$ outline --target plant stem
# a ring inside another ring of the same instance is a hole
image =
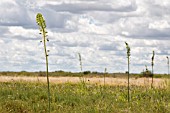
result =
[[[80,65],[80,69],[81,73],[80,71],[81,75],[81,79],[80,79],[83,84],[84,84],[85,81],[83,75],[82,62],[81,54],[79,53],[78,52]]]
[[[153,75],[154,77],[153,70],[153,64],[152,66],[152,81],[151,86],[153,89]]]
[[[167,60],[168,67],[168,76],[169,74],[169,57],[167,55],[167,58],[168,62]]]
[[[104,77],[104,89],[105,87],[105,80],[107,69],[108,68],[105,68]]]
[[[153,72],[154,60],[155,52],[153,50],[152,63],[151,61],[152,71],[152,81],[151,86],[153,89],[153,79],[154,73]]]
[[[129,59],[129,55],[128,57],[128,102],[130,102],[130,88],[129,81],[130,75],[129,74],[130,68],[129,61],[130,63]]]
[[[48,56],[46,46],[46,37],[44,29],[43,30],[43,35],[44,41],[43,39],[44,45],[44,49],[46,61],[46,74],[48,87],[48,112],[50,113],[50,107],[51,109],[50,105],[51,101],[50,100],[50,88],[49,81],[48,68]]]
[[[43,38],[44,48],[46,63],[46,73],[48,88],[48,112],[50,113],[50,107],[51,109],[50,104],[50,87],[49,83],[48,68],[48,56],[47,52],[48,52],[46,48],[46,41],[48,41],[48,39],[46,39],[46,35],[47,37],[46,33],[47,33],[45,29],[46,28],[46,24],[44,19],[42,15],[43,14],[38,13],[36,17],[36,21],[38,25],[40,30],[40,34],[43,34]],[[41,40],[40,42],[42,42]]]
[[[128,44],[128,43],[125,42],[127,51],[127,55],[128,63],[128,104],[130,101],[130,86],[129,82],[130,76],[129,74],[130,70],[130,48]]]
[[[169,64],[168,66],[168,76],[169,74]]]
[[[168,65],[168,76],[169,74],[169,63]]]

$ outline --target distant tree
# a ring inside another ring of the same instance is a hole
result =
[[[142,72],[142,76],[145,77],[152,77],[152,74],[150,70],[149,71],[146,64],[145,66],[145,71]]]
[[[86,75],[90,74],[92,72],[88,71],[84,71],[83,74]]]

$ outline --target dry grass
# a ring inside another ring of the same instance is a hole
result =
[[[46,82],[46,77],[25,77],[27,76],[21,77],[4,76],[0,76],[0,82],[6,82],[19,81],[36,82]],[[49,78],[51,83],[55,83],[57,84],[69,82],[74,83],[76,83],[80,82],[80,78],[78,77],[51,77]],[[150,86],[152,81],[152,79],[150,78],[140,78],[134,79],[136,78],[131,78],[130,81],[130,85],[143,86]],[[127,79],[125,78],[118,78],[106,77],[105,80],[107,85],[123,85],[123,86],[127,85]],[[92,78],[88,77],[90,78],[85,78],[87,82],[87,83],[94,84],[99,84],[103,85],[104,84],[104,80],[103,78],[93,77]],[[152,84],[156,87],[162,86],[164,84],[166,79],[159,78],[155,78],[154,80],[154,84]]]

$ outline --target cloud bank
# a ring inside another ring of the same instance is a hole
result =
[[[20,71],[24,70],[29,71],[42,71],[45,69],[44,62],[45,64],[43,45],[39,42],[42,38],[39,34],[39,30],[36,24],[35,19],[37,13],[42,13],[46,21],[49,41],[48,45],[48,49],[50,49],[49,62],[50,71],[60,70],[69,71],[80,71],[79,67],[78,54],[76,53],[80,52],[82,56],[83,70],[98,71],[102,72],[107,67],[109,72],[125,72],[127,68],[126,50],[124,42],[128,42],[131,47],[131,72],[138,73],[142,72],[146,64],[151,70],[151,59],[153,49],[156,53],[155,60],[155,73],[167,73],[167,65],[166,56],[169,56],[170,52],[170,44],[169,46],[170,38],[170,1],[168,0],[161,1],[155,0],[113,0],[115,1],[107,0],[50,0],[46,1],[42,0],[1,0],[0,5],[0,49],[0,61],[1,66],[0,71]]]

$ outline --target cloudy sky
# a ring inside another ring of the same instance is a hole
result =
[[[166,56],[170,56],[170,0],[159,1],[161,0],[0,0],[0,66],[0,71],[41,71],[45,70],[45,62],[43,46],[40,42],[41,38],[38,27],[36,24],[36,14],[41,12],[46,21],[49,41],[48,48],[50,50],[49,57],[49,67],[50,71],[62,70],[67,71],[79,71],[80,69],[78,57],[78,52],[82,54],[83,70],[98,71],[103,72],[105,67],[110,72],[125,72],[127,68],[126,48],[124,42],[128,42],[131,48],[131,72],[136,73],[142,72],[146,64],[150,70],[151,68],[151,63],[152,51],[154,50],[156,54],[155,59],[155,73],[167,73],[167,61]]]

